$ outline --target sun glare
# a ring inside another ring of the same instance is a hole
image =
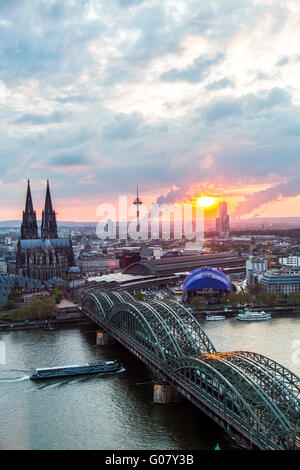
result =
[[[197,201],[198,205],[203,208],[207,208],[211,207],[215,204],[217,203],[217,199],[213,197],[206,196],[202,196],[197,199]]]

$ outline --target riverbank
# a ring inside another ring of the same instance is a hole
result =
[[[264,311],[271,314],[275,317],[300,317],[300,306],[298,305],[296,306],[254,306],[249,308],[250,311],[257,311],[259,312]],[[206,318],[207,315],[222,315],[228,318],[233,318],[242,310],[248,309],[248,307],[232,307],[225,310],[219,307],[208,307],[202,310],[193,311],[193,315],[198,318]]]
[[[94,323],[90,319],[86,318],[82,318],[82,315],[77,317],[69,318],[60,318],[48,320],[44,320],[23,322],[0,322],[0,331],[14,331],[19,330],[42,329],[50,329],[48,330],[60,328],[68,326],[81,325],[91,325]]]

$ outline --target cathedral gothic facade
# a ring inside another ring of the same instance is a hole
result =
[[[73,254],[72,242],[70,238],[58,238],[56,216],[55,210],[53,210],[49,185],[49,180],[47,183],[45,206],[42,214],[41,235],[39,238],[36,211],[34,211],[29,180],[28,182],[26,201],[21,227],[21,236],[17,246],[16,269],[16,273],[43,281],[49,280],[54,277],[61,277],[65,274],[67,275],[70,267],[75,266],[74,253]]]

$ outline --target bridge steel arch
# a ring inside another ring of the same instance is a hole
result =
[[[208,336],[205,331],[200,324],[192,314],[181,304],[177,302],[172,300],[168,300],[163,302],[165,306],[171,308],[173,312],[177,313],[177,318],[179,318],[184,326],[184,329],[189,333],[189,337],[194,339],[197,345],[196,350],[194,354],[199,354],[199,348],[202,354],[207,353],[212,353],[216,352],[216,349]],[[189,355],[188,351],[186,354]]]
[[[143,302],[139,302],[129,303],[125,302],[116,305],[112,311],[107,327],[115,332],[121,337],[126,336],[130,343],[142,348],[145,354],[149,355],[159,363],[164,362],[170,357],[175,357],[180,355],[180,350],[176,341],[170,332],[165,321],[162,318],[160,314],[149,305]]]
[[[208,414],[225,429],[237,432],[239,436],[244,435],[249,444],[262,449],[293,449],[298,448],[300,430],[295,424],[293,416],[284,413],[285,406],[289,407],[289,398],[286,394],[281,396],[283,408],[278,407],[272,391],[269,394],[267,389],[263,389],[254,377],[244,371],[228,359],[238,357],[238,353],[218,353],[213,355],[209,354],[197,357],[185,357],[171,359],[168,364],[172,380],[177,389],[186,387],[193,395],[191,401]],[[219,415],[215,412],[211,413],[210,407],[217,409]],[[261,376],[268,377],[268,372],[261,372]]]
[[[81,303],[83,308],[89,313],[93,313],[98,320],[101,321],[107,322],[109,316],[113,308],[116,304],[121,303],[128,301],[134,302],[134,298],[128,292],[122,291],[119,292],[115,291],[109,291],[104,290],[97,292],[91,292],[83,296]]]
[[[226,353],[218,353],[199,323],[181,304],[173,301],[136,302],[131,295],[123,291],[102,291],[86,294],[82,299],[82,308],[87,315],[128,349],[153,369],[222,427],[250,447],[254,446],[263,449],[300,449],[300,381],[299,377],[277,362],[263,355],[248,351],[237,351]]]
[[[136,302],[131,295],[123,291],[117,292],[102,291],[98,293],[89,293],[82,298],[82,305],[85,311],[91,314],[100,322],[102,327],[125,335],[133,342],[138,344],[143,343],[143,347],[147,347],[152,356],[156,347],[157,359],[163,362],[171,357],[176,357],[184,355],[198,355],[217,351],[197,320],[183,307],[175,302]],[[135,321],[129,319],[130,314]],[[142,324],[145,329],[142,333]],[[184,314],[184,318],[180,315]]]
[[[132,341],[139,343],[143,340],[144,346],[148,344],[149,350],[153,351],[153,345],[147,335],[139,330],[135,331],[133,323],[128,321],[124,323],[124,313],[134,315],[137,322],[140,316],[144,321],[147,320],[150,325],[156,339],[155,347],[160,351],[157,359],[165,361],[171,357],[178,357],[187,354],[202,354],[205,352],[214,352],[216,351],[213,345],[198,322],[196,320],[188,329],[175,309],[169,304],[162,302],[124,302],[118,304],[114,307],[108,320],[107,326],[116,329],[120,332],[124,332],[124,325],[130,324],[130,333]]]
[[[249,351],[239,351],[238,354],[260,364],[265,370],[269,370],[271,372],[290,390],[291,390],[298,400],[300,399],[300,378],[294,373],[289,370],[289,369],[270,358],[261,354]]]
[[[249,352],[239,351],[234,352],[226,355],[223,353],[223,358],[228,362],[244,372],[269,396],[274,404],[279,408],[280,412],[296,429],[300,429],[300,402],[298,397],[292,387],[290,387],[273,372],[272,368],[265,367],[261,362],[248,357]],[[280,368],[287,370],[285,371],[295,377],[293,378],[299,382],[298,377],[287,369],[282,366]]]

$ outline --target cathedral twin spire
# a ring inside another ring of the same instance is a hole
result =
[[[23,218],[21,228],[21,239],[34,239],[38,238],[38,228],[37,224],[36,213],[33,209],[33,205],[32,200],[30,186],[30,181],[28,180],[27,192],[25,208],[25,211],[23,211]]]
[[[31,194],[30,185],[30,181],[28,180],[27,194],[26,198],[25,211],[23,211],[23,218],[21,228],[21,239],[38,239],[38,228],[37,224],[36,213],[33,208],[33,204]],[[41,236],[43,239],[48,238],[58,238],[57,229],[56,214],[52,207],[52,203],[49,185],[49,180],[47,180],[47,185],[45,202],[45,206],[42,215]]]
[[[58,238],[57,229],[56,214],[54,210],[53,210],[51,197],[49,185],[49,180],[47,180],[47,185],[45,203],[45,207],[42,213],[42,219],[41,234],[42,238]]]

